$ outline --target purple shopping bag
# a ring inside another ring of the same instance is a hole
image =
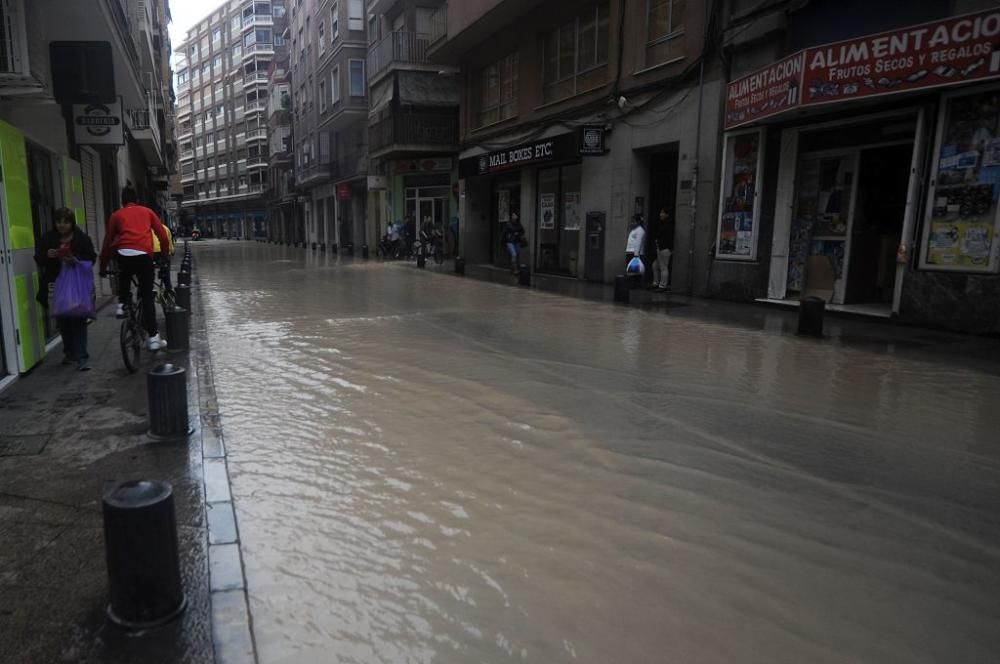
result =
[[[51,312],[54,317],[85,318],[96,318],[96,312],[93,294],[93,263],[89,261],[80,261],[75,263],[64,263],[54,285]]]

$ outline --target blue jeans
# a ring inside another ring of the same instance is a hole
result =
[[[507,242],[506,247],[511,260],[512,265],[516,265],[519,253],[519,244],[512,242]]]
[[[63,343],[63,351],[65,356],[78,362],[81,366],[87,363],[89,359],[87,348],[87,318],[60,317],[56,319]]]

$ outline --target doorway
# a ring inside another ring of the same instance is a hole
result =
[[[645,256],[649,268],[657,258],[657,248],[674,250],[676,223],[676,200],[678,161],[678,151],[676,146],[672,146],[668,151],[650,155],[650,182],[648,199],[650,203],[648,214]],[[668,218],[662,223],[658,215],[661,209],[666,211]],[[651,268],[646,270],[651,280],[653,272]],[[672,266],[668,264],[669,275],[673,275]],[[674,262],[671,256],[670,263]]]
[[[579,163],[567,166],[539,169],[537,173],[538,191],[538,206],[536,217],[537,259],[536,257],[536,272],[576,277],[578,273],[578,262],[582,224],[582,194],[581,189],[582,167]]]
[[[501,181],[494,184],[491,200],[491,231],[490,236],[492,262],[494,266],[507,269],[511,268],[510,259],[504,240],[509,222],[513,213],[520,216],[521,204],[521,191],[520,180],[512,181]]]

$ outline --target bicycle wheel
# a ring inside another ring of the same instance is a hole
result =
[[[142,331],[138,322],[130,317],[122,321],[120,329],[120,345],[122,356],[125,366],[129,373],[135,373],[139,366],[141,356],[142,344]]]

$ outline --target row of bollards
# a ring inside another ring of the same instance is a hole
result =
[[[130,480],[114,484],[103,496],[104,533],[109,583],[109,603],[105,612],[112,623],[132,632],[151,629],[166,624],[182,614],[188,603],[183,589],[173,492],[169,483],[152,480]],[[193,432],[188,415],[187,371],[182,367],[168,363],[157,366],[147,374],[148,436],[155,441],[184,440]],[[186,243],[175,290],[175,309],[165,312],[167,337],[171,350],[188,350],[191,295],[190,281],[192,258],[190,244]]]

